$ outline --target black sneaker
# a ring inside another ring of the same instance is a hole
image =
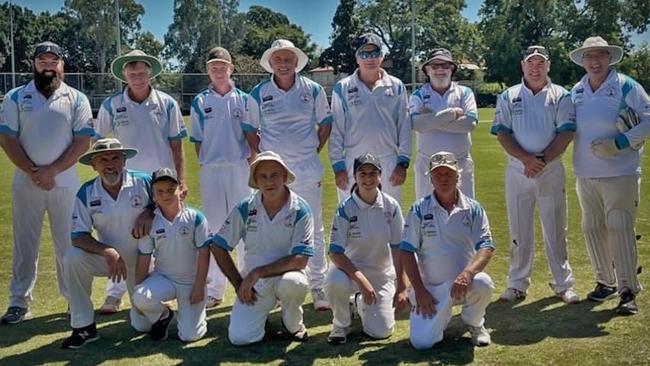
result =
[[[160,319],[153,324],[149,333],[152,339],[158,341],[167,339],[168,335],[168,329],[172,319],[173,319],[174,314],[173,310],[169,309],[169,313],[167,317],[163,319],[163,318]]]
[[[632,293],[632,291],[627,288],[624,288],[620,295],[620,302],[616,308],[616,312],[620,315],[632,315],[637,314],[638,310],[635,300],[636,295]]]
[[[617,295],[617,291],[616,287],[611,287],[597,282],[595,289],[587,295],[587,298],[592,301],[603,302],[616,296]]]
[[[16,324],[28,319],[32,318],[32,315],[28,308],[26,308],[15,306],[10,306],[0,320],[0,324],[5,325],[12,324]]]
[[[97,324],[93,323],[85,327],[79,328],[73,328],[72,335],[63,341],[61,348],[66,349],[77,349],[81,348],[88,343],[94,342],[100,339],[96,329],[96,325]]]

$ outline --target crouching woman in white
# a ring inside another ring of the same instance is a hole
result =
[[[326,282],[326,290],[333,313],[333,328],[327,340],[332,344],[346,344],[351,325],[350,296],[360,292],[361,296],[354,296],[354,302],[362,322],[364,332],[371,337],[380,339],[389,337],[392,333],[395,322],[394,307],[401,308],[406,304],[406,286],[400,262],[398,249],[402,234],[403,218],[399,204],[395,199],[380,190],[381,165],[379,159],[368,152],[355,159],[353,168],[355,181],[351,195],[340,204],[333,220],[330,238],[329,256],[334,264],[328,275]]]
[[[473,344],[479,346],[487,346],[491,341],[490,336],[484,327],[484,315],[494,289],[491,278],[483,270],[491,259],[494,249],[486,213],[479,203],[463,194],[458,188],[460,174],[458,160],[451,152],[439,152],[432,156],[429,163],[429,173],[434,190],[432,194],[416,201],[410,209],[404,229],[403,240],[400,246],[402,253],[402,263],[413,288],[409,293],[409,299],[413,307],[410,319],[410,341],[415,349],[426,349],[441,341],[445,330],[452,316],[452,305],[462,305],[461,319],[468,325]]]
[[[149,235],[139,240],[138,247],[138,260],[136,266],[136,284],[132,300],[133,305],[146,319],[138,324],[133,323],[136,329],[148,332],[153,340],[163,340],[167,338],[169,326],[175,313],[163,303],[175,299],[178,304],[177,325],[179,338],[183,341],[190,342],[202,338],[207,331],[205,304],[206,280],[210,258],[209,245],[209,225],[202,212],[184,205],[181,200],[182,190],[179,178],[171,168],[162,168],[153,173],[152,182],[154,197],[157,207]],[[152,254],[155,258],[154,270],[149,273]]]
[[[302,341],[307,339],[307,332],[303,322],[302,304],[308,291],[308,282],[305,270],[309,257],[313,255],[313,216],[307,202],[286,186],[296,178],[278,155],[270,150],[259,154],[250,167],[249,186],[257,191],[236,205],[218,233],[214,235],[211,250],[220,268],[236,290],[237,298],[233,306],[228,332],[229,341],[235,345],[246,345],[261,341],[265,334],[265,323],[269,312],[276,306],[278,299],[281,303],[283,325],[294,340]],[[230,253],[241,239],[245,245],[244,267],[241,273],[237,270]]]

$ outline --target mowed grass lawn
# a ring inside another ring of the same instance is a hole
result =
[[[51,240],[47,223],[44,228],[38,278],[32,310],[35,319],[17,325],[0,327],[0,365],[81,364],[163,365],[170,364],[279,364],[284,365],[337,364],[349,365],[446,364],[604,364],[650,364],[650,352],[647,346],[647,330],[650,323],[650,297],[642,292],[637,301],[642,311],[634,317],[618,317],[612,309],[618,302],[613,300],[603,304],[584,301],[577,305],[567,306],[556,299],[548,286],[550,276],[537,223],[536,255],[532,286],[525,301],[514,306],[492,303],[488,308],[486,326],[491,332],[493,344],[485,348],[474,348],[456,312],[442,343],[427,351],[414,351],[408,343],[408,314],[400,314],[394,334],[391,338],[379,341],[362,336],[358,321],[346,345],[334,347],[327,344],[326,339],[330,330],[331,316],[329,312],[316,313],[312,310],[311,299],[306,299],[305,319],[311,338],[307,343],[288,342],[279,335],[281,324],[277,311],[270,316],[272,331],[268,342],[244,348],[231,346],[227,340],[227,329],[234,292],[230,289],[223,305],[209,312],[208,333],[204,339],[190,344],[181,343],[176,336],[176,326],[172,324],[169,341],[153,342],[147,336],[136,333],[129,325],[127,309],[114,316],[96,316],[102,340],[77,351],[61,350],[60,343],[70,332],[66,314],[66,302],[57,292]],[[493,110],[480,110],[480,125],[473,134],[477,195],[487,211],[497,248],[496,255],[487,269],[496,284],[494,301],[506,286],[509,246],[504,190],[505,157],[495,138],[488,133]],[[594,287],[594,280],[580,227],[580,212],[575,192],[569,151],[564,157],[568,175],[570,261],[575,274],[577,292],[583,297]],[[0,250],[4,254],[0,260],[0,309],[6,309],[12,261],[11,180],[13,167],[4,154],[0,154]],[[327,234],[337,201],[332,173],[325,153],[320,156],[325,167],[323,212]],[[644,236],[639,245],[640,264],[649,265],[650,205],[643,198],[637,221],[637,231]],[[199,207],[198,168],[193,148],[188,144],[185,149],[190,204]],[[412,167],[404,189],[402,208],[406,212],[413,200]],[[98,306],[103,299],[104,279],[96,279],[94,286],[93,300]],[[91,170],[83,167],[80,172],[84,181],[93,176]],[[648,197],[650,189],[646,179],[642,185],[642,197]],[[650,167],[646,158],[643,165],[646,175]],[[640,281],[648,283],[645,272]]]

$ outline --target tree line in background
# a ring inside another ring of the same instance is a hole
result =
[[[559,84],[570,85],[582,75],[583,71],[571,63],[567,54],[590,35],[601,35],[611,43],[624,46],[627,55],[619,68],[650,88],[650,47],[646,44],[633,50],[629,34],[646,32],[650,21],[650,0],[485,0],[479,11],[479,22],[471,23],[461,14],[466,5],[465,0],[341,0],[333,19],[329,47],[323,50],[318,49],[301,27],[290,22],[285,15],[261,6],[252,6],[247,12],[239,12],[239,0],[174,0],[174,17],[161,44],[150,31],[142,30],[141,20],[145,10],[136,0],[120,0],[120,39],[123,52],[136,47],[163,59],[169,68],[184,72],[203,72],[206,51],[218,44],[229,49],[235,58],[238,72],[263,72],[257,61],[275,38],[283,37],[291,40],[311,57],[309,67],[331,65],[338,72],[351,72],[355,67],[352,42],[357,35],[366,31],[375,32],[381,37],[387,50],[386,65],[390,72],[408,82],[411,74],[411,5],[415,4],[417,59],[424,60],[433,48],[442,47],[450,49],[458,61],[484,66],[485,73],[478,73],[478,78],[507,85],[520,81],[519,62],[522,50],[533,44],[542,44],[550,50],[552,64],[550,76]],[[67,51],[66,68],[69,72],[105,72],[116,54],[115,0],[66,0],[62,9],[54,14],[47,12],[37,14],[26,8],[14,5],[14,40],[17,72],[31,72],[30,60],[33,45],[42,40],[51,40],[62,45]],[[10,72],[9,4],[0,4],[0,72]],[[463,78],[477,78],[475,74],[459,76]]]

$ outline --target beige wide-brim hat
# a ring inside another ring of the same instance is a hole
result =
[[[126,54],[118,57],[113,60],[111,64],[111,71],[114,77],[122,82],[126,83],[123,73],[124,68],[128,63],[141,61],[149,65],[151,69],[150,79],[152,79],[159,75],[162,71],[162,64],[156,57],[148,55],[144,52],[140,50],[134,50]]]
[[[591,49],[604,49],[609,52],[611,58],[609,66],[614,65],[620,62],[623,56],[623,50],[620,46],[609,45],[603,38],[599,36],[589,37],[583,42],[582,46],[570,52],[569,56],[572,61],[576,64],[582,66],[582,60],[584,52]]]
[[[264,52],[260,60],[260,64],[268,73],[273,73],[273,70],[270,64],[270,59],[273,53],[282,50],[288,50],[292,52],[297,56],[298,60],[295,72],[298,73],[307,65],[309,59],[307,55],[303,51],[296,47],[291,41],[282,39],[278,39],[272,43],[272,46]]]
[[[78,161],[82,164],[87,165],[92,165],[91,162],[93,158],[97,155],[109,152],[122,152],[127,160],[133,157],[138,153],[137,149],[129,148],[124,148],[122,144],[118,139],[112,138],[104,138],[98,140],[94,143],[89,151],[79,157]]]
[[[295,179],[295,175],[288,167],[277,153],[270,151],[265,151],[258,154],[256,158],[250,166],[249,172],[249,179],[248,186],[254,189],[259,189],[255,181],[255,174],[256,170],[260,163],[267,161],[273,161],[278,163],[286,170],[287,176],[287,180],[284,184],[291,184]]]

